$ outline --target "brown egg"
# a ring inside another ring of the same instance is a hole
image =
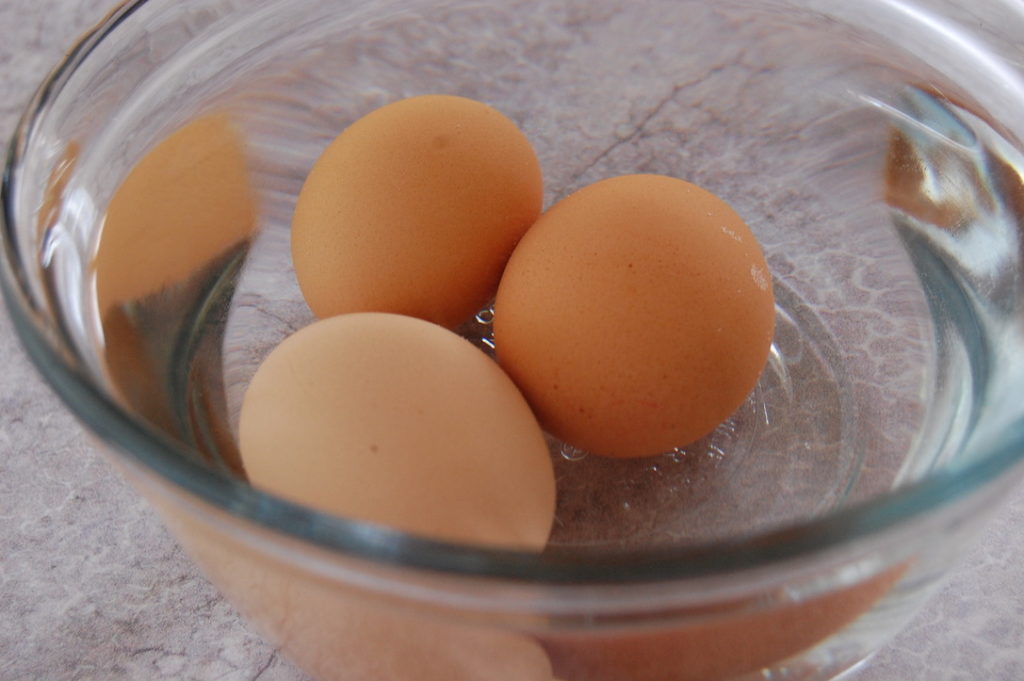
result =
[[[541,169],[529,141],[510,119],[485,104],[456,96],[430,95],[398,101],[373,112],[353,123],[326,149],[309,174],[297,202],[292,229],[292,253],[296,275],[306,301],[319,318],[362,310],[408,314],[452,328],[467,319],[492,296],[504,266],[517,241],[539,215],[542,201]]]
[[[435,324],[405,316],[382,313],[360,313],[321,320],[289,337],[266,358],[246,391],[240,419],[240,444],[243,462],[253,485],[280,496],[343,517],[383,524],[429,538],[509,549],[538,550],[544,546],[554,518],[555,488],[553,469],[542,431],[521,394],[497,364],[463,338]]]
[[[682,180],[657,175],[631,175],[600,181],[569,196],[543,215],[520,243],[506,267],[496,298],[494,330],[499,360],[529,400],[543,426],[572,445],[599,454],[621,457],[654,455],[703,437],[733,412],[753,389],[766,361],[775,323],[771,277],[758,243],[739,216],[715,195]]]

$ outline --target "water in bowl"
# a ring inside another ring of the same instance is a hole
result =
[[[552,547],[601,544],[622,547],[693,543],[736,536],[820,514],[927,472],[954,454],[970,426],[975,394],[984,389],[988,320],[994,312],[977,309],[976,285],[999,286],[1009,271],[1015,230],[1022,202],[1019,163],[995,131],[982,120],[924,90],[907,89],[898,107],[866,99],[864,114],[843,119],[873,125],[886,119],[888,144],[877,167],[890,239],[903,245],[900,271],[874,271],[845,263],[842,248],[818,261],[836,267],[836,288],[807,295],[798,258],[768,237],[764,244],[775,273],[777,328],[770,358],[759,383],[742,407],[708,438],[644,460],[615,460],[594,456],[549,438],[560,488]],[[185,282],[122,308],[117,329],[107,321],[108,343],[129,340],[134,351],[107,353],[119,390],[141,415],[182,440],[229,474],[241,474],[233,433],[245,387],[264,356],[285,337],[314,320],[296,286],[288,258],[289,193],[267,201],[260,234]],[[459,329],[483,351],[492,352],[490,309]],[[867,328],[852,328],[850,307],[863,312]],[[929,391],[940,396],[927,411],[922,404]],[[894,403],[902,409],[883,418],[878,412]],[[860,167],[861,156],[833,159]],[[118,360],[131,357],[133,366],[117,368]],[[976,244],[964,259],[963,243]],[[956,242],[958,256],[954,260],[948,249]]]

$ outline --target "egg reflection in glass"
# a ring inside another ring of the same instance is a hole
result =
[[[137,162],[116,190],[107,209],[92,262],[97,306],[103,334],[105,366],[112,390],[126,408],[203,455],[207,461],[240,472],[236,448],[226,423],[217,328],[222,324],[233,272],[239,265],[255,227],[257,213],[243,137],[226,115],[212,114],[195,119],[160,141]]]
[[[193,121],[161,141],[136,164],[112,197],[106,213],[93,263],[99,309],[102,315],[113,306],[141,299],[188,278],[250,236],[255,226],[255,207],[243,141],[226,116],[210,115]]]

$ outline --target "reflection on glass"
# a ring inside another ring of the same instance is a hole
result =
[[[219,342],[234,279],[254,229],[256,213],[243,140],[226,116],[212,115],[188,123],[151,149],[126,177],[109,204],[93,263],[97,301],[103,329],[107,372],[115,393],[131,410],[161,430],[176,437],[219,464],[240,473],[237,454],[224,417]]]

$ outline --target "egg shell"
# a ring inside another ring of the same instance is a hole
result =
[[[508,549],[539,550],[545,545],[553,520],[556,493],[553,468],[542,431],[523,397],[497,364],[466,340],[441,327],[422,320],[386,313],[357,313],[318,321],[287,338],[266,357],[246,391],[240,418],[240,450],[251,484],[284,498],[347,518],[382,524],[427,538]]]
[[[531,144],[515,123],[490,106],[465,98],[446,95],[426,95],[397,101],[358,119],[327,147],[309,174],[298,199],[292,224],[292,253],[296,276],[306,301],[318,317],[363,311],[393,312],[419,317],[451,328],[463,322],[491,298],[513,246],[540,214],[542,199],[542,173]]]
[[[766,361],[774,329],[774,304],[770,273],[759,245],[740,217],[722,200],[694,185],[678,179],[654,175],[630,175],[599,181],[567,197],[542,216],[520,243],[507,266],[496,296],[494,330],[498,359],[524,393],[546,429],[576,447],[601,455],[632,457],[657,454],[704,437],[737,408],[754,387]]]

